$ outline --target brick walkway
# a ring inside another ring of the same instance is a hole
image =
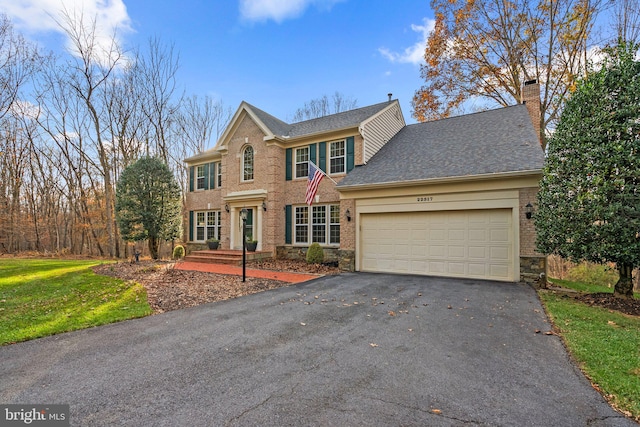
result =
[[[317,278],[322,276],[302,273],[282,272],[266,270],[252,269],[246,268],[246,277],[272,279],[292,283],[300,283]],[[242,267],[230,265],[202,263],[183,261],[176,264],[175,269],[214,273],[221,274],[242,276]]]

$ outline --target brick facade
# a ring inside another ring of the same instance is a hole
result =
[[[194,227],[191,212],[206,211],[219,211],[221,220],[220,237],[220,249],[237,248],[241,239],[239,212],[242,207],[254,208],[254,223],[259,220],[260,226],[255,228],[255,239],[259,241],[259,250],[284,258],[304,258],[309,245],[286,243],[286,207],[290,205],[295,216],[295,206],[303,206],[307,185],[307,177],[295,178],[295,172],[289,181],[286,174],[287,149],[291,149],[295,169],[295,148],[316,147],[318,157],[321,142],[329,150],[329,142],[353,138],[354,165],[362,164],[365,142],[357,127],[304,138],[291,142],[269,140],[271,136],[245,106],[241,106],[225,134],[215,149],[186,160],[190,167],[216,162],[220,162],[222,173],[222,185],[213,189],[189,191],[186,196],[185,236],[187,252],[205,248],[204,242],[189,239],[190,229]],[[325,257],[328,262],[338,262],[340,251],[355,251],[355,205],[352,200],[341,200],[334,181],[340,182],[347,173],[342,173],[323,178],[317,191],[315,205],[340,205],[340,245],[324,245]],[[242,177],[243,154],[247,147],[252,147],[254,156],[254,180],[243,181]],[[353,220],[347,220],[347,209]],[[327,151],[326,160],[328,166],[330,156]]]
[[[533,216],[537,208],[536,197],[538,192],[538,188],[523,188],[519,190],[519,198],[520,202],[519,211],[519,215],[520,253],[520,280],[524,282],[531,283],[540,286],[546,286],[547,268],[546,256],[536,251],[536,232],[533,218],[529,219],[526,218],[526,205],[530,203],[533,207]]]

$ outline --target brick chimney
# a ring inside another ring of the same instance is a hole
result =
[[[540,89],[540,85],[536,79],[525,82],[522,92],[522,103],[526,105],[529,114],[533,125],[538,135],[539,142],[542,146],[541,112]]]

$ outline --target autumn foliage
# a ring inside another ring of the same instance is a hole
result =
[[[595,5],[588,0],[545,0],[537,1],[517,0],[513,1],[493,0],[431,0],[431,6],[436,18],[435,26],[427,41],[421,75],[426,82],[415,94],[413,100],[414,116],[419,122],[448,117],[479,101],[484,105],[508,106],[522,101],[522,88],[525,81],[537,79],[543,89],[541,104],[541,122],[544,128],[557,120],[562,105],[576,79],[584,72],[588,37],[593,25]]]

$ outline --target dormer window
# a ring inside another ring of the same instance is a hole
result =
[[[244,149],[242,159],[243,165],[242,170],[243,172],[242,181],[252,181],[254,178],[254,149],[250,146],[248,146]]]

